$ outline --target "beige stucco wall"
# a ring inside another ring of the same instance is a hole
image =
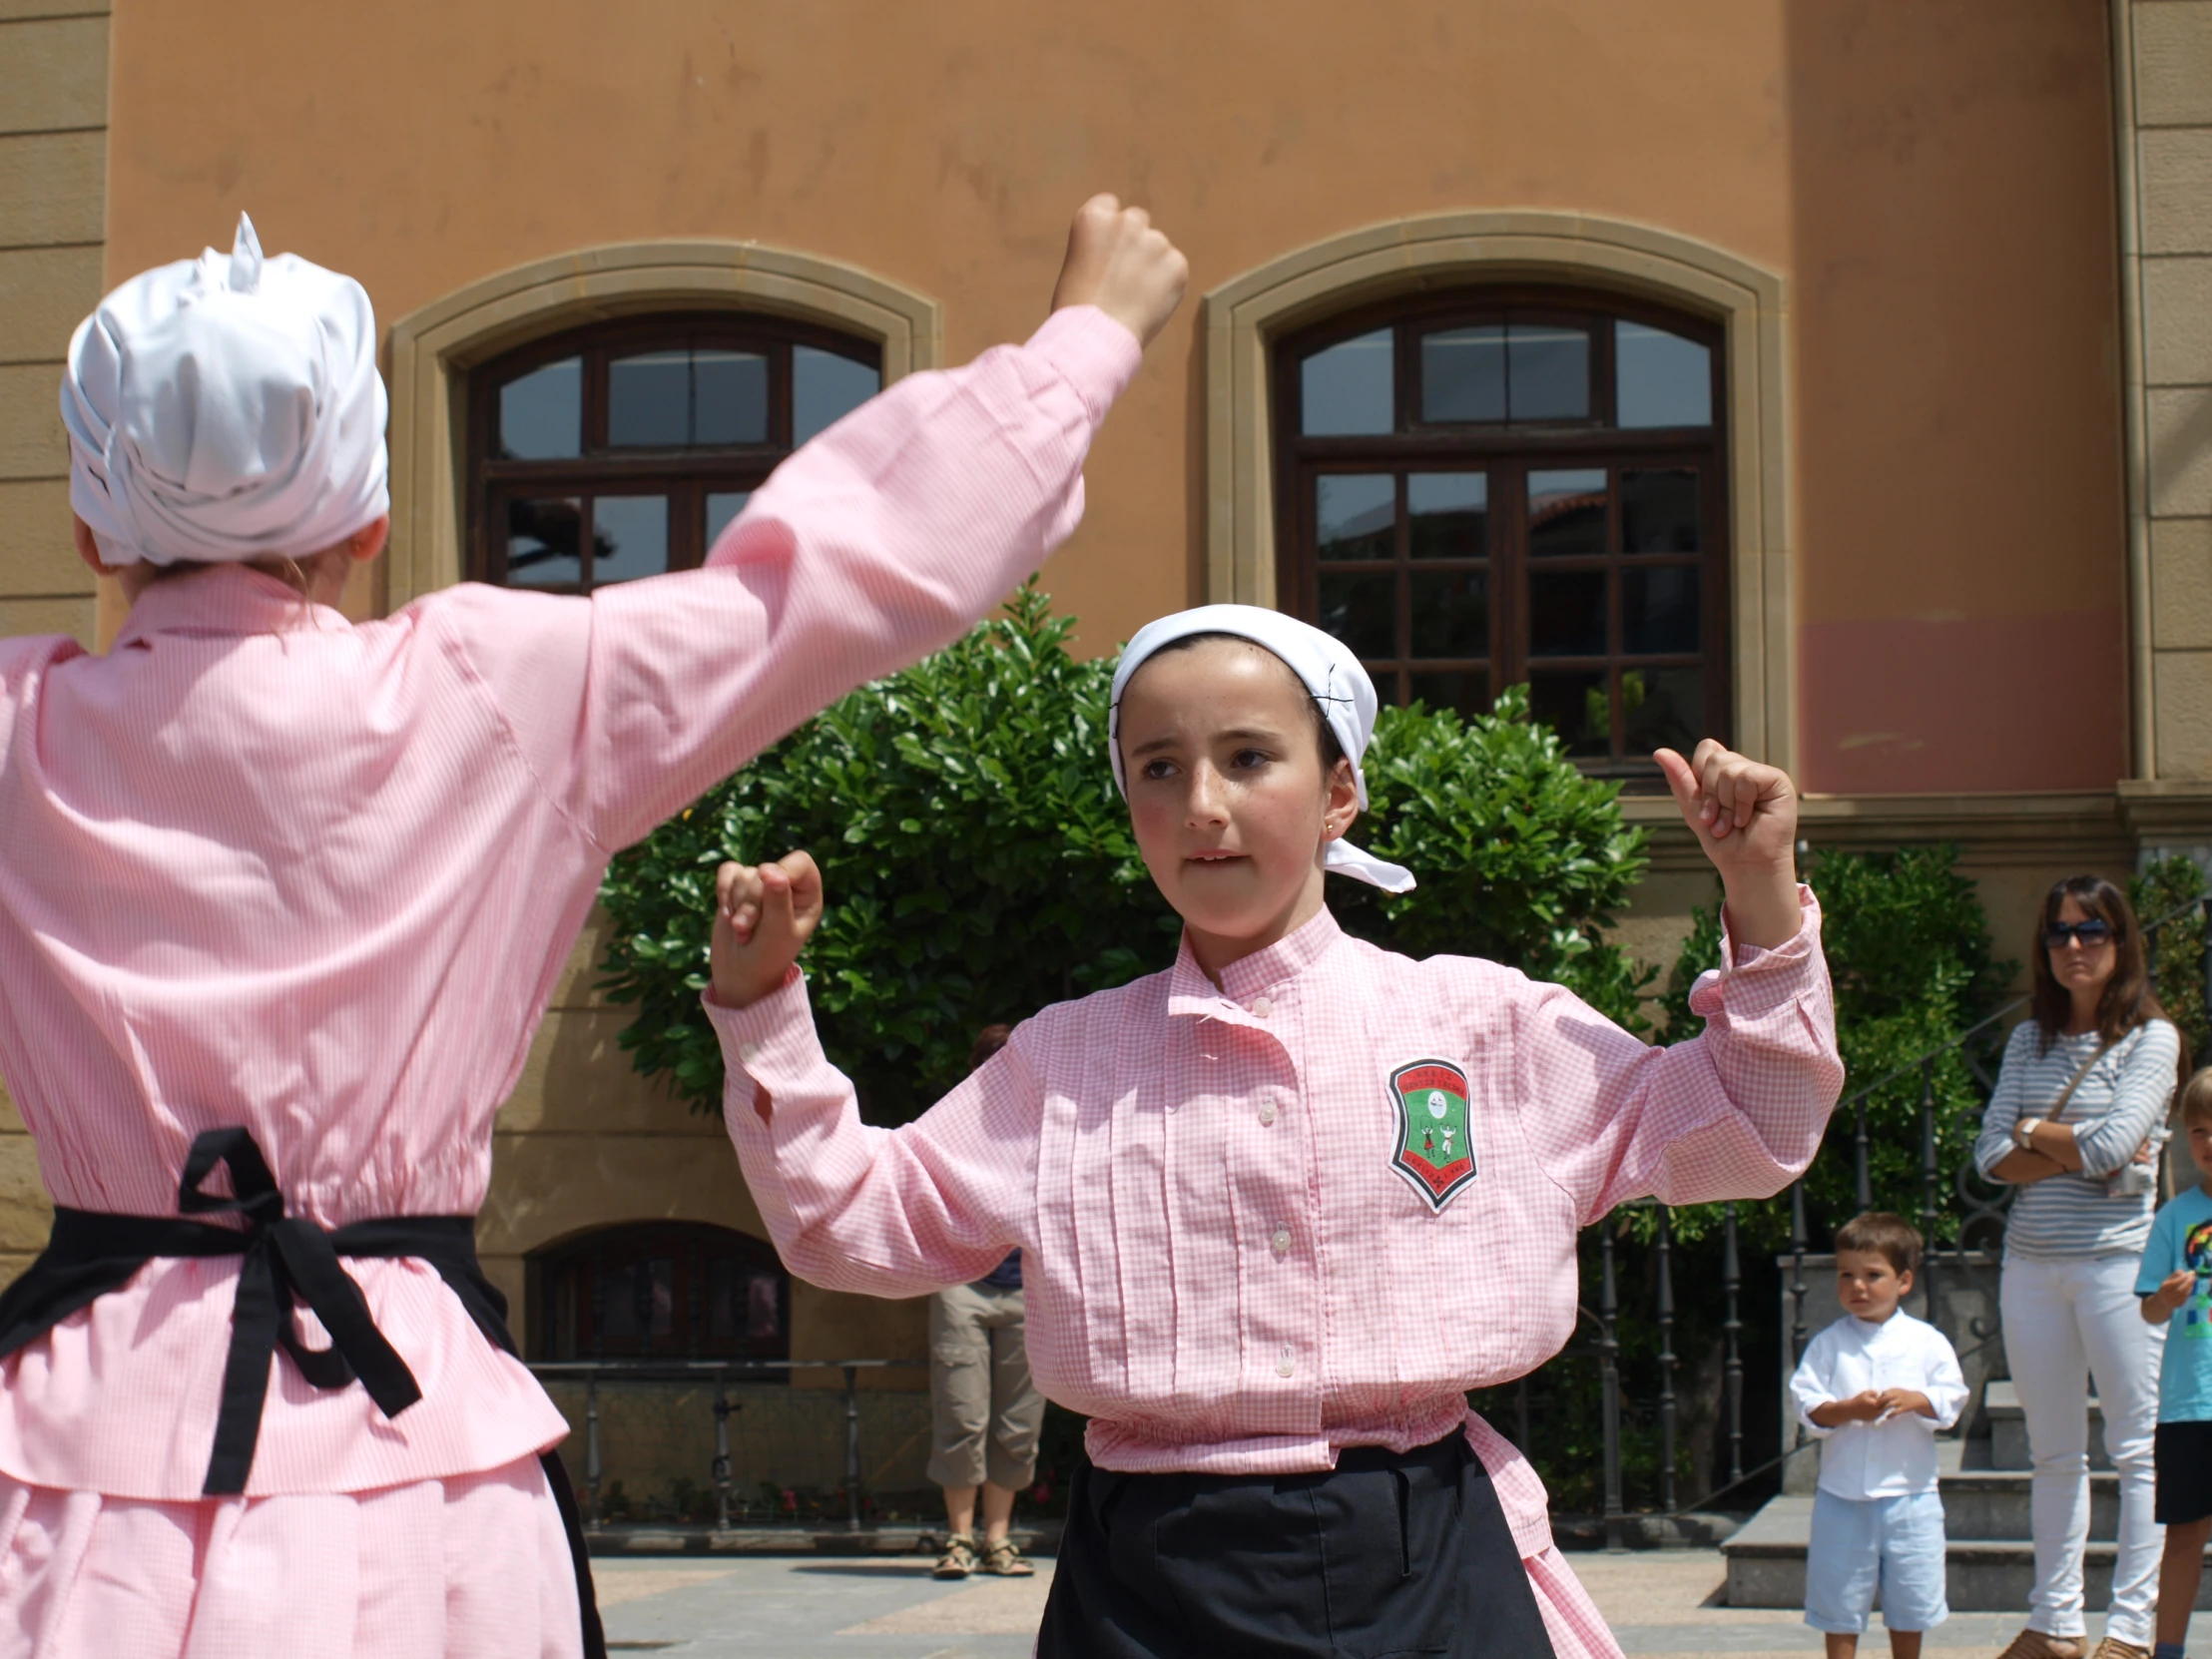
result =
[[[2134,143],[2140,250],[2140,314],[2157,771],[2161,778],[2212,780],[2212,0],[2128,0],[2134,55]]]
[[[71,328],[96,302],[101,292],[108,56],[108,8],[103,0],[0,0],[0,634],[67,632],[90,643],[94,632],[93,580],[71,550],[67,498],[67,449],[57,407],[57,374]]]

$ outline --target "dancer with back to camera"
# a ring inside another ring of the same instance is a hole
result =
[[[823,1057],[796,957],[823,913],[821,874],[807,854],[721,869],[708,1009],[729,1063],[725,1117],[764,1219],[791,1270],[829,1288],[901,1296],[971,1279],[1022,1248],[1032,1372],[1046,1395],[1091,1417],[1037,1652],[1119,1659],[1171,1654],[1616,1655],[1618,1646],[1550,1540],[1543,1487],[1519,1452],[1467,1409],[1463,1390],[1520,1377],[1559,1349],[1574,1329],[1577,1231],[1644,1193],[1678,1204],[1773,1194],[1811,1160],[1842,1082],[1815,900],[1794,878],[1795,794],[1785,775],[1711,743],[1658,757],[1684,817],[1726,885],[1724,965],[1692,992],[1705,1034],[1666,1049],[1647,1047],[1559,987],[1468,957],[1411,961],[1342,934],[1324,901],[1325,870],[1401,891],[1413,877],[1344,839],[1366,799],[1362,765],[1378,709],[1374,685],[1340,641],[1276,612],[1219,604],[1161,619],[1130,641],[1115,676],[1109,752],[1149,873],[1186,925],[1172,969],[1042,1012],[921,1119],[893,1131],[862,1126],[849,1082]]]
[[[0,1656],[566,1656],[603,1650],[572,1504],[550,1449],[568,1427],[511,1349],[501,1300],[475,1264],[471,1220],[487,1189],[492,1127],[612,854],[834,697],[959,635],[1073,529],[1090,438],[1182,293],[1184,262],[1140,213],[1101,196],[1078,214],[1051,315],[1028,343],[898,382],[784,462],[699,568],[567,598],[461,585],[357,627],[333,609],[350,565],[378,553],[388,530],[382,391],[371,307],[359,283],[288,255],[266,260],[243,220],[235,251],[155,269],[113,291],[72,339],[63,391],[79,551],[131,599],[131,617],[105,657],[60,638],[0,639],[0,1071],[33,1136],[57,1216],[49,1249],[0,1301]]]

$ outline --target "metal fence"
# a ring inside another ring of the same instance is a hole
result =
[[[604,1383],[675,1382],[714,1384],[712,1414],[715,1451],[710,1470],[717,1501],[717,1524],[726,1530],[732,1523],[732,1467],[729,1420],[734,1408],[727,1394],[730,1382],[810,1370],[838,1370],[843,1374],[845,1531],[861,1531],[860,1371],[927,1365],[921,1360],[859,1359],[814,1361],[616,1360],[534,1363],[529,1368],[542,1382],[581,1381],[585,1383],[584,1483],[588,1524],[602,1526],[601,1492],[604,1475],[599,1416],[599,1388]]]

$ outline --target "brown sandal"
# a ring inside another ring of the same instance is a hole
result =
[[[947,1537],[943,1552],[933,1570],[933,1577],[940,1579],[962,1579],[977,1570],[978,1562],[972,1537],[966,1533],[952,1533]]]
[[[981,1561],[981,1571],[1000,1576],[1032,1576],[1036,1570],[1010,1538],[1001,1538],[986,1544]]]

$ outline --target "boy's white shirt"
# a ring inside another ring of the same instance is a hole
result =
[[[1791,1381],[1791,1394],[1800,1419],[1815,1437],[1823,1439],[1819,1488],[1843,1498],[1859,1500],[1935,1491],[1938,1485],[1934,1433],[1956,1422],[1968,1394],[1954,1350],[1939,1331],[1900,1310],[1883,1323],[1871,1323],[1846,1314],[1812,1340]],[[1878,1391],[1906,1387],[1926,1394],[1936,1416],[1913,1412],[1828,1428],[1813,1422],[1810,1413],[1818,1406],[1872,1389]]]

